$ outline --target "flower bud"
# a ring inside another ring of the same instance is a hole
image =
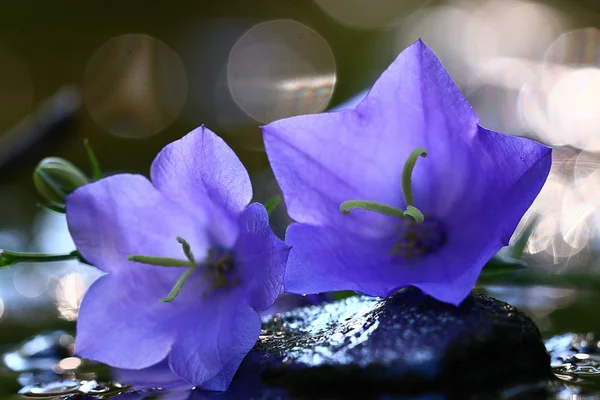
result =
[[[34,171],[33,178],[34,185],[37,191],[46,202],[50,206],[56,207],[64,209],[66,196],[79,187],[89,183],[89,179],[83,172],[70,162],[64,159],[56,157],[49,157],[42,160],[36,167]]]

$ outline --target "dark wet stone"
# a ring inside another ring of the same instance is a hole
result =
[[[272,317],[263,324],[263,331],[256,346],[246,357],[227,392],[221,393],[192,390],[171,373],[166,362],[142,371],[116,371],[113,377],[123,384],[132,385],[130,389],[117,385],[70,379],[56,379],[51,382],[31,384],[20,391],[22,397],[61,394],[61,399],[102,399],[139,400],[160,397],[184,400],[205,400],[372,399],[453,399],[474,398],[473,394],[494,394],[501,389],[508,388],[513,399],[547,398],[547,387],[535,385],[517,396],[517,384],[543,381],[551,377],[549,356],[534,323],[522,313],[506,303],[478,294],[471,294],[459,308],[438,302],[416,290],[407,290],[384,300],[365,297],[355,297],[327,304],[303,307]],[[15,371],[46,368],[51,358],[54,363],[66,355],[61,348],[65,332],[55,332],[38,336],[24,343],[23,347],[5,355]],[[561,354],[571,357],[594,340],[590,335],[561,337],[547,343],[554,356]],[[46,360],[41,365],[35,364],[35,360]]]
[[[262,380],[267,386],[287,388],[294,395],[344,398],[343,392],[363,398],[379,398],[383,395],[412,395],[428,392],[449,393],[492,391],[517,384],[544,380],[551,377],[550,360],[537,327],[526,315],[508,304],[480,294],[472,294],[458,308],[435,300],[417,290],[407,290],[396,294],[385,300],[363,297],[355,297],[329,304],[300,308],[274,317],[266,322],[259,341],[245,362],[259,365],[262,372]]]

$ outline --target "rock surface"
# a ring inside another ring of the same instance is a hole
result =
[[[538,381],[551,377],[550,360],[537,327],[526,315],[508,304],[480,294],[471,294],[458,308],[435,300],[415,289],[400,292],[384,300],[365,297],[354,297],[338,302],[298,309],[276,316],[265,322],[261,338],[244,363],[258,363],[262,370],[262,381],[269,386],[284,387],[297,396],[341,396],[343,392],[369,398],[395,394],[410,395],[432,391],[456,393],[498,389],[520,383]]]

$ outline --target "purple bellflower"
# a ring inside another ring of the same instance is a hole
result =
[[[119,368],[143,369],[165,360],[175,374],[193,386],[216,391],[226,390],[243,359],[257,341],[261,327],[260,313],[274,303],[281,289],[289,248],[270,229],[266,209],[259,203],[250,204],[252,189],[248,174],[238,158],[226,143],[203,125],[179,140],[168,145],[158,154],[151,167],[151,181],[140,175],[122,174],[111,176],[81,187],[67,197],[66,210],[69,229],[77,248],[83,257],[106,274],[94,283],[84,297],[77,324],[76,354]]]
[[[544,184],[551,165],[551,149],[531,140],[502,134],[480,127],[478,118],[431,49],[419,40],[402,52],[376,82],[366,97],[356,107],[335,112],[300,116],[279,120],[262,127],[267,154],[282,192],[290,217],[297,222],[288,227],[286,241],[291,247],[283,288],[288,292],[305,294],[341,290],[352,290],[364,294],[384,297],[403,287],[414,286],[439,300],[459,305],[473,288],[484,264],[503,246],[507,244],[517,224]]]

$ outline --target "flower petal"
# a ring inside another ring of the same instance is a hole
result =
[[[290,248],[274,234],[269,225],[269,217],[263,205],[259,203],[253,203],[240,215],[240,235],[234,248],[234,257],[237,266],[240,270],[242,284],[248,289],[248,302],[258,311],[263,311],[272,305],[279,295],[282,287],[285,268]]]
[[[384,296],[401,287],[415,285],[438,299],[456,304],[460,303],[473,287],[483,266],[509,239],[517,224],[540,190],[549,171],[551,158],[549,149],[531,140],[507,136],[480,128],[476,116],[433,52],[419,40],[403,52],[382,75],[365,98],[355,109],[325,114],[296,117],[275,122],[263,128],[266,149],[291,217],[302,224],[290,226],[286,240],[292,246],[284,284],[286,289],[299,294],[335,290],[353,290],[371,295]],[[376,213],[356,209],[344,217],[337,210],[344,200],[369,200],[404,208],[400,184],[403,165],[408,155],[417,147],[426,147],[428,158],[418,161],[412,175],[411,184],[415,205],[428,217],[446,225],[447,243],[437,252],[410,261],[390,254],[395,242],[394,230],[398,223]]]
[[[195,386],[208,390],[225,391],[229,385],[243,359],[257,341],[261,327],[261,321],[256,311],[239,297],[231,295],[227,290],[207,297],[204,301],[197,303],[197,307],[187,315],[189,326],[180,332],[179,336],[173,346],[169,359],[171,369],[183,379]]]
[[[176,240],[176,236],[181,236],[187,240],[198,255],[206,253],[208,243],[202,224],[197,223],[178,205],[170,201],[157,191],[147,179],[140,175],[120,174],[111,176],[79,188],[67,197],[66,205],[68,228],[77,248],[85,258],[102,271],[118,274],[124,274],[133,269],[140,269],[151,271],[158,268],[127,261],[129,255],[138,255],[185,258],[181,246]]]
[[[393,289],[403,286],[403,282],[398,281],[393,268],[389,268],[391,260],[389,256],[390,251],[394,246],[393,240],[387,240],[366,238],[333,228],[302,224],[293,224],[287,229],[286,242],[292,247],[287,264],[284,285],[286,292],[302,294],[310,294],[331,291],[351,290],[373,296],[385,297]]]
[[[551,166],[551,149],[533,140],[505,135],[478,127],[476,147],[479,151],[471,156],[474,167],[466,181],[469,187],[461,197],[462,199],[447,216],[448,240],[444,250],[436,256],[440,259],[438,265],[432,265],[420,276],[408,277],[404,278],[427,293],[440,300],[459,305],[473,288],[485,263],[502,247],[507,245],[519,221],[537,196],[546,180]],[[436,271],[440,265],[444,266],[443,275]]]
[[[430,195],[447,189],[454,191],[454,180],[446,174],[448,166],[464,162],[464,154],[470,151],[469,141],[475,136],[478,119],[433,52],[419,40],[399,55],[392,65],[383,73],[364,100],[353,110],[296,117],[280,120],[263,127],[265,146],[276,177],[281,186],[290,216],[298,222],[336,226],[344,226],[349,230],[354,225],[340,215],[338,208],[343,201],[357,199],[376,201],[399,207],[405,207],[401,189],[402,168],[409,154],[417,147],[426,147],[430,153],[427,159],[418,163],[413,175],[413,190],[416,203],[422,211],[433,212],[440,197]],[[377,214],[370,213],[367,220],[363,220],[363,230],[383,223]]]
[[[486,216],[492,220],[488,227],[495,226],[498,230],[495,234],[499,235],[502,245],[507,245],[519,221],[538,195],[546,180],[552,164],[552,153],[550,148],[533,140],[501,134],[478,126],[478,144],[481,175],[485,177],[484,184],[477,188],[472,188],[488,196],[477,203],[470,197],[466,195],[462,209],[469,210],[465,213],[471,218],[480,219]],[[459,219],[462,213],[455,213]]]
[[[396,158],[392,162],[384,155],[389,151],[371,128],[374,122],[351,110],[344,110],[337,112],[289,118],[271,123],[263,128],[265,146],[269,160],[282,191],[289,215],[297,222],[335,226],[344,226],[348,229],[354,229],[345,217],[340,214],[339,207],[343,201],[355,199],[370,199],[395,204],[401,203],[401,165]],[[397,187],[391,187],[387,183],[391,180],[398,182]],[[365,228],[371,224],[365,223]]]
[[[447,233],[448,241],[442,250],[423,259],[417,269],[405,268],[398,271],[396,279],[417,287],[438,300],[456,305],[460,304],[468,295],[474,287],[484,266],[489,260],[502,246],[499,241],[490,236],[490,231],[485,228],[485,224],[471,221],[468,225],[473,225],[465,229],[457,227]]]
[[[151,165],[151,177],[156,188],[169,198],[178,202],[199,215],[208,222],[210,227],[225,229],[225,231],[216,233],[222,241],[231,242],[220,244],[230,246],[238,235],[233,226],[235,217],[248,205],[252,197],[252,188],[248,174],[240,160],[221,138],[206,127],[201,126],[180,139],[166,146],[157,156]]]
[[[101,362],[118,368],[137,369],[149,367],[159,362],[167,356],[175,339],[175,335],[170,319],[174,318],[173,309],[159,302],[160,293],[156,293],[156,298],[148,300],[151,288],[141,287],[145,282],[125,282],[115,275],[108,274],[98,279],[87,291],[82,302],[77,323],[76,354],[82,357]]]
[[[147,390],[159,387],[168,390],[183,390],[193,388],[190,384],[185,382],[172,372],[169,366],[168,359],[166,358],[160,362],[147,368],[134,370],[130,369],[112,368],[112,375],[113,379],[123,384],[126,384],[137,390]]]
[[[484,265],[501,247],[499,241],[490,240],[485,231],[475,228],[464,231],[458,228],[447,233],[448,241],[441,251],[423,257],[407,259],[391,254],[396,238],[392,236],[385,238],[367,238],[340,231],[334,228],[313,226],[305,224],[293,224],[288,228],[286,242],[292,246],[287,266],[284,286],[287,292],[303,294],[309,294],[330,291],[351,290],[372,296],[385,297],[399,289],[409,286],[416,286],[439,300],[458,305],[473,288]]]

